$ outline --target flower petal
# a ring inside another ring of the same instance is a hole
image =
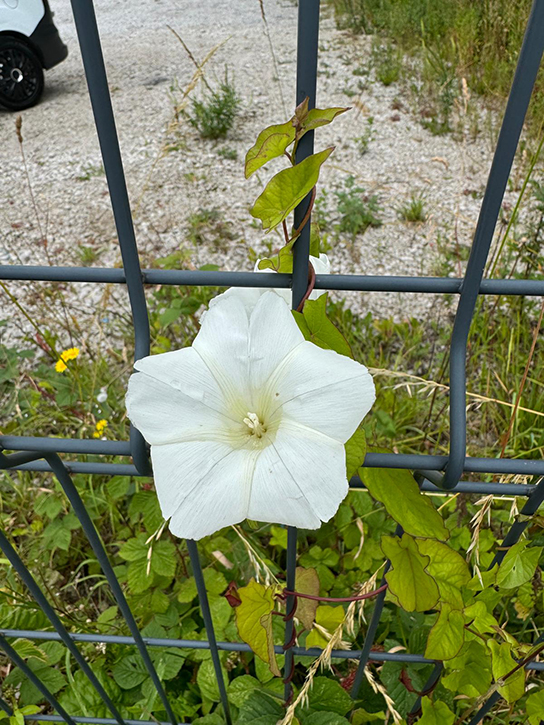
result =
[[[231,408],[241,420],[247,413],[250,405],[257,405],[261,395],[261,388],[270,377],[278,365],[294,348],[303,343],[304,339],[286,303],[273,291],[266,291],[259,299],[248,319],[243,302],[235,295],[227,296],[210,307],[202,327],[193,344],[224,392]]]
[[[169,527],[174,535],[186,538],[199,539],[229,525],[241,522],[247,515],[252,475],[258,451],[242,448],[236,450],[229,446],[220,443],[198,442],[190,442],[161,446],[152,446],[151,453],[156,486],[163,517],[171,519]]]
[[[318,528],[322,521],[328,521],[337,510],[340,503],[348,493],[348,484],[346,476],[345,450],[342,444],[323,435],[289,422],[283,422],[272,443],[264,449],[258,459],[253,477],[248,517],[259,521],[279,523],[310,529]]]
[[[134,368],[142,373],[175,389],[187,396],[218,412],[224,413],[228,412],[227,402],[221,389],[209,369],[195,349],[187,347],[182,349],[157,355],[148,356],[135,362]]]
[[[226,414],[208,406],[204,402],[142,372],[131,375],[126,398],[126,405],[129,418],[150,444],[164,444],[184,440],[198,440],[217,439],[225,441],[230,437],[240,435],[241,427],[240,423],[230,418]]]
[[[282,416],[314,429],[343,443],[348,440],[371,407],[375,399],[375,390],[372,378],[365,367],[356,361],[330,350],[324,350],[309,342],[304,342],[278,368],[268,383],[266,395],[277,401],[277,408],[282,407]]]
[[[282,298],[273,291],[269,291],[262,295],[251,315],[250,322],[250,375],[251,385],[254,391],[259,391],[282,361],[297,347],[304,343],[304,337],[297,324],[289,307]]]

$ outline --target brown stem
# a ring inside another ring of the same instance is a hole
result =
[[[376,596],[387,589],[388,585],[386,583],[377,589],[365,594],[351,597],[336,598],[328,597],[322,597],[284,589],[283,591],[283,595],[288,596],[294,596],[299,598],[303,598],[315,601],[333,602],[352,602],[365,600]]]

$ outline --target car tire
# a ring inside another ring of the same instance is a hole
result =
[[[29,45],[17,38],[6,36],[0,36],[0,105],[10,110],[15,111],[26,109],[34,105],[39,101],[44,89],[44,77],[41,61]]]

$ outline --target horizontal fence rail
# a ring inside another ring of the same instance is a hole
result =
[[[53,710],[49,714],[27,715],[25,720],[105,725],[156,725],[156,720],[124,719],[77,648],[78,642],[133,647],[139,654],[154,685],[168,720],[157,725],[183,725],[176,718],[149,653],[149,647],[168,647],[210,651],[226,723],[232,723],[219,652],[250,652],[247,643],[216,641],[197,545],[193,540],[187,543],[207,640],[145,637],[141,634],[98,534],[71,478],[78,474],[151,476],[146,443],[137,430],[131,429],[129,442],[0,435],[0,469],[53,473],[61,486],[88,539],[126,623],[130,636],[67,631],[26,565],[0,529],[0,547],[55,631],[0,628],[0,650],[36,685]],[[450,450],[448,455],[367,453],[365,467],[412,469],[422,491],[432,494],[459,493],[522,496],[527,499],[492,565],[499,563],[508,548],[518,541],[544,498],[544,460],[466,457],[466,358],[468,337],[478,295],[519,295],[544,298],[544,279],[483,279],[483,274],[507,182],[544,46],[544,0],[534,0],[484,197],[466,274],[461,278],[348,275],[316,275],[315,289],[338,291],[454,295],[460,296],[451,341],[450,386]],[[72,7],[123,260],[123,268],[104,268],[0,265],[0,280],[19,282],[60,282],[126,285],[134,327],[136,360],[150,353],[150,333],[145,292],[147,286],[162,285],[292,289],[292,308],[296,308],[306,292],[309,264],[309,227],[307,223],[295,245],[293,275],[243,272],[141,269],[136,239],[96,18],[91,0],[72,0]],[[9,641],[19,639],[63,642],[113,717],[71,716],[17,653]],[[319,27],[319,0],[298,0],[298,20],[296,103],[308,97],[310,108],[315,107]],[[398,662],[435,665],[427,686],[432,687],[439,679],[443,665],[417,654],[380,652],[374,649],[374,641],[385,602],[385,590],[377,596],[361,649],[332,651],[333,659],[356,659],[359,663],[351,696],[357,697],[367,662]],[[320,656],[322,649],[292,646],[293,621],[286,621],[284,645],[273,648],[279,655],[285,652],[284,693],[287,702],[291,696],[291,682],[296,658]],[[486,475],[521,475],[541,478],[536,482],[522,484],[460,480],[463,473]],[[291,592],[294,588],[298,531],[288,527],[286,586]],[[297,151],[297,162],[313,153],[313,131],[303,137]],[[498,696],[492,695],[470,722],[477,724],[494,705]],[[303,220],[310,202],[309,196],[295,210],[295,228]],[[526,668],[544,672],[544,663],[528,662]],[[359,476],[349,481],[352,489],[365,488]],[[0,697],[0,709],[11,715],[11,706]],[[287,597],[286,614],[293,611],[295,597]],[[61,460],[58,454],[85,457],[85,460]],[[111,459],[128,458],[127,463]]]

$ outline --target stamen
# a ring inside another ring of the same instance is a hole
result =
[[[266,428],[260,420],[257,414],[251,412],[247,412],[247,417],[242,420],[248,427],[250,429],[251,435],[255,435],[260,439],[266,431]]]

